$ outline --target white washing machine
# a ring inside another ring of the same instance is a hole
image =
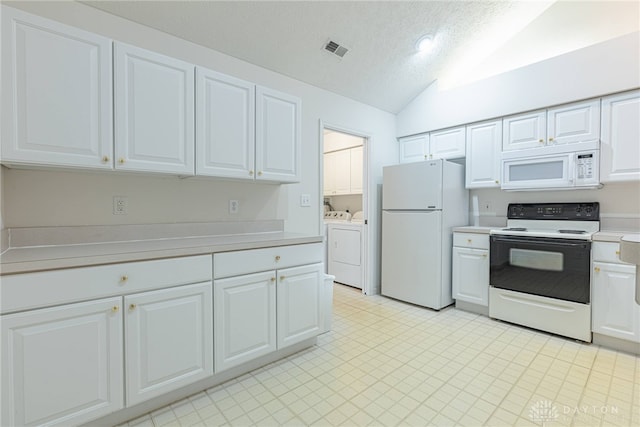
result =
[[[328,274],[335,275],[335,281],[361,289],[363,288],[363,276],[362,265],[363,261],[362,246],[362,212],[357,212],[354,216],[352,221],[332,222],[328,223]]]
[[[328,228],[329,224],[340,223],[345,223],[351,220],[351,213],[344,211],[324,211],[324,241],[325,247],[324,262],[325,274],[329,274],[328,257]]]

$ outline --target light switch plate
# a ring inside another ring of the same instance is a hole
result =
[[[301,194],[300,199],[300,206],[303,207],[310,207],[311,205],[311,199],[309,194]]]

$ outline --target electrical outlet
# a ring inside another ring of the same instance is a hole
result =
[[[310,207],[311,205],[311,199],[309,194],[301,194],[300,197],[300,206],[303,207]]]
[[[237,214],[239,211],[239,201],[237,200],[229,200],[229,213],[232,214]]]
[[[116,215],[127,215],[128,213],[128,201],[127,197],[121,196],[114,196],[113,199],[113,214]]]

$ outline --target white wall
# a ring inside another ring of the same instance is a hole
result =
[[[109,14],[77,2],[46,2],[2,2],[7,5],[47,18],[186,61],[300,97],[302,101],[302,154],[300,183],[279,186],[247,183],[235,183],[219,180],[82,172],[36,171],[1,168],[2,196],[2,217],[5,228],[49,225],[128,224],[249,219],[283,219],[286,231],[313,234],[321,234],[322,193],[319,178],[321,121],[369,136],[370,176],[369,220],[371,225],[369,230],[370,254],[377,257],[379,241],[379,188],[382,178],[382,165],[397,163],[398,153],[394,115],[164,33]],[[130,213],[127,217],[111,215],[111,200],[114,195],[128,196]],[[232,218],[227,212],[228,198],[240,199],[240,214]],[[379,281],[378,262],[370,264],[370,277],[374,284]],[[300,194],[311,194],[312,207],[299,207]]]
[[[546,202],[550,203],[577,202],[600,202],[601,229],[626,231],[635,230],[640,230],[640,182],[628,182],[626,183],[617,183],[605,184],[603,188],[595,190],[551,191],[514,192],[502,191],[498,189],[479,189],[470,191],[470,197],[477,196],[479,201],[480,213],[480,225],[493,226],[502,226],[506,223],[507,204],[512,203],[527,203]],[[490,206],[488,210],[483,208],[488,201]]]
[[[397,116],[397,136],[405,136],[507,115],[640,87],[640,33],[636,32],[604,42],[450,90],[440,90],[437,80],[404,108]]]
[[[320,229],[321,196],[319,182],[319,124],[321,120],[360,130],[373,136],[371,151],[374,158],[391,153],[391,158],[395,158],[395,117],[390,114],[203,47],[117,17],[76,2],[4,2],[4,4],[118,40],[155,51],[298,96],[302,99],[302,180],[300,184],[278,186],[259,184],[231,183],[219,180],[180,179],[175,177],[164,177],[74,172],[42,172],[2,169],[4,188],[4,227],[55,225],[167,222],[273,218],[284,219],[286,230],[307,233],[318,233]],[[131,213],[125,218],[111,215],[110,199],[115,194],[129,196]],[[229,217],[226,206],[230,197],[241,200],[241,210],[239,217]],[[310,209],[298,207],[300,193],[312,194],[313,205]],[[378,168],[372,168],[373,175],[381,173]]]

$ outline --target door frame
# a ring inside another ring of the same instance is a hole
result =
[[[369,223],[370,204],[369,189],[369,167],[370,163],[372,135],[367,132],[320,120],[319,123],[319,174],[318,191],[320,198],[320,215],[319,234],[324,236],[324,223],[323,219],[324,199],[323,193],[324,179],[324,131],[329,130],[358,137],[363,139],[363,183],[362,204],[363,216],[364,218],[362,231],[362,246],[361,250],[363,255],[362,264],[362,293],[366,295],[373,295],[377,293],[375,287],[370,280],[370,247],[372,227]]]

